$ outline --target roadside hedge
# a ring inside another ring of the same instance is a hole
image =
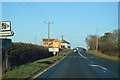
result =
[[[3,74],[4,72],[5,68],[4,70],[5,62],[5,55],[7,49],[7,51],[9,64],[9,68],[11,69],[17,66],[24,64],[30,63],[35,61],[41,59],[47,58],[53,56],[52,54],[48,52],[48,48],[42,46],[36,45],[29,43],[24,43],[18,42],[20,43],[13,43],[13,47],[11,48],[6,49],[2,49],[2,56],[3,60],[2,58],[3,68]]]

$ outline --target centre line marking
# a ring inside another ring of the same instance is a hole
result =
[[[82,58],[86,58],[87,60],[87,58],[83,56],[83,55],[78,52],[79,54]]]
[[[85,57],[81,54],[80,53],[80,52],[77,53],[83,58],[87,60],[92,64],[95,63],[91,61],[86,57]]]
[[[91,65],[90,63],[90,66],[97,67],[99,67],[103,69],[103,70],[107,70],[108,69],[99,65]]]

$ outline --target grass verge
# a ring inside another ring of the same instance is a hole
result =
[[[92,54],[93,54],[97,56],[102,57],[108,59],[114,60],[115,61],[119,61],[120,63],[120,58],[113,56],[109,56],[104,54],[100,52],[90,50],[86,52]]]
[[[0,68],[0,80],[2,79],[2,68]]]
[[[60,53],[56,56],[55,56],[48,58],[35,61],[35,62],[23,65],[17,67],[3,75],[3,80],[9,78],[22,78],[22,80],[26,78],[30,78],[32,76],[36,75],[37,73],[42,71],[49,67],[53,64],[60,60],[65,56],[71,52],[72,51],[68,51],[66,52],[62,52]]]

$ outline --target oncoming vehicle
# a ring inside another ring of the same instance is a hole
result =
[[[74,54],[75,53],[78,53],[78,49],[73,49]]]

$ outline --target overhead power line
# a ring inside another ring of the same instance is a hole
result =
[[[40,15],[43,15],[46,19],[47,17],[47,21],[49,21],[54,17],[49,16],[51,15],[47,16],[49,15],[44,11],[47,11],[45,7],[43,8],[37,5],[37,3],[33,3],[31,4],[33,8],[34,7],[37,12],[40,13],[42,14]],[[43,11],[43,9],[44,9],[44,10]]]
[[[112,22],[113,23],[107,26],[110,26],[106,29],[104,30],[107,31],[113,28],[118,24],[119,20],[120,19],[116,19]]]
[[[38,8],[29,4],[21,3],[24,7],[24,9],[25,7],[27,11],[31,13],[31,15],[32,15],[38,19],[39,20],[41,20],[41,22],[46,21],[48,21],[48,18],[42,13],[39,12],[41,11],[36,9]],[[27,15],[27,14],[26,13],[26,15]]]

